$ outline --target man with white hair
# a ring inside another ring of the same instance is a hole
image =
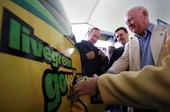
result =
[[[164,76],[163,71],[162,74],[159,71],[157,76],[156,68],[154,72],[144,69],[148,72],[140,72],[145,74],[136,75],[135,72],[129,72],[128,76],[124,75],[115,75],[126,70],[129,66],[129,71],[138,71],[144,68],[145,66],[150,65],[157,66],[158,71],[163,70],[159,67],[162,66],[162,60],[168,55],[168,51],[166,43],[167,38],[170,36],[170,25],[164,25],[158,26],[150,23],[148,16],[148,12],[146,8],[142,6],[138,6],[129,10],[125,16],[125,21],[129,28],[135,35],[133,39],[132,39],[126,44],[124,53],[117,61],[113,63],[112,67],[109,70],[109,72],[115,74],[111,76],[108,74],[104,74],[98,78],[92,79],[92,82],[88,81],[87,85],[94,85],[86,89],[81,90],[81,85],[86,86],[85,82],[81,84],[81,83],[77,84],[74,88],[78,87],[77,91],[78,96],[82,95],[89,94],[89,92],[94,92],[93,89],[99,88],[100,93],[104,103],[108,104],[112,104],[116,102],[120,104],[130,105],[132,106],[136,104],[143,108],[148,108],[148,104],[153,109],[158,109],[158,107],[162,107],[163,105],[154,104],[157,102],[152,102],[152,100],[158,101],[159,97],[156,94],[159,92],[161,100],[159,103],[170,100],[164,99],[165,91],[170,92],[169,87],[167,80],[160,75]],[[154,112],[159,110],[142,110],[138,109],[135,111],[141,112],[154,111]],[[135,75],[134,80],[134,81],[130,79],[134,76],[130,74],[130,73]],[[167,90],[163,86],[165,81]],[[169,73],[168,69],[164,69],[166,71]],[[132,98],[134,97],[138,99],[138,100]],[[95,81],[98,84],[94,84]],[[84,91],[88,91],[85,94]],[[137,98],[137,94],[140,94]],[[147,82],[150,80],[151,82]],[[152,105],[148,103],[152,103]],[[165,106],[166,108],[169,106]],[[163,83],[162,78],[164,81]],[[155,78],[154,76],[155,73]],[[157,88],[155,89],[152,88]]]
[[[115,62],[109,70],[112,73],[119,73],[127,69],[127,67],[129,67],[129,71],[137,71],[141,70],[144,66],[148,65],[161,66],[162,64],[161,62],[163,58],[167,55],[168,55],[167,49],[168,48],[163,46],[167,45],[165,43],[165,41],[169,34],[170,33],[169,28],[168,26],[158,26],[151,23],[150,22],[148,16],[148,12],[146,8],[142,6],[138,6],[129,10],[125,16],[125,21],[128,26],[129,29],[134,33],[135,33],[135,37],[129,42],[125,48],[125,51],[122,57],[116,62]],[[159,112],[156,110],[148,110],[134,109],[134,112]],[[132,107],[131,110],[133,110]],[[166,33],[167,31],[167,35]]]

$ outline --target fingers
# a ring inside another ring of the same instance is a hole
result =
[[[102,58],[103,60],[106,56],[104,52],[102,50],[101,53]]]
[[[85,82],[80,82],[76,84],[75,84],[72,89],[73,91],[73,98],[77,98],[82,95],[83,95],[82,91],[84,90],[82,89],[81,89],[84,84],[83,83]]]
[[[91,77],[93,78],[98,77],[98,76],[99,75],[95,74]]]
[[[92,94],[93,93],[97,91],[98,89],[98,82],[97,84],[98,76],[96,75],[94,75],[94,78],[81,82],[78,83],[74,85],[72,89],[73,89],[73,98],[78,98],[79,96]]]
[[[73,98],[78,98],[78,97],[83,95],[87,92],[84,91],[86,83],[86,81],[82,82],[80,82],[74,85],[72,89],[73,89]]]
[[[79,89],[79,87],[76,87],[74,92],[77,93],[78,93]]]
[[[82,87],[82,83],[83,82],[79,83],[73,86],[73,98],[77,98],[85,94],[84,90],[86,88]],[[84,89],[80,89],[83,88],[84,88]]]
[[[79,91],[79,87],[75,87],[74,89],[73,87],[73,98],[78,98],[79,96],[78,97],[79,93],[78,95]]]
[[[95,58],[95,54],[94,51],[91,51],[86,54],[86,55],[88,59],[92,59]]]
[[[105,54],[101,49],[101,55],[104,56],[105,56]]]

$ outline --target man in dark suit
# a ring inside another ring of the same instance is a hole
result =
[[[83,40],[81,42],[77,43],[76,44],[77,48],[78,48],[80,53],[82,66],[83,76],[93,77],[91,76],[94,74],[100,75],[103,74],[105,72],[106,68],[105,66],[108,61],[108,59],[106,55],[99,49],[95,46],[94,45],[98,40],[100,36],[100,30],[97,28],[93,28],[88,34],[88,39],[87,41]]]
[[[111,56],[110,54],[110,59],[108,63],[107,69],[109,69],[116,60],[123,54],[125,45],[129,40],[129,34],[126,28],[122,27],[120,27],[116,29],[115,32],[116,40],[122,44],[122,46],[112,51]],[[127,111],[127,107],[126,106],[118,105],[108,105],[106,109],[106,110],[110,110],[112,112],[117,112],[115,111],[121,112],[125,112]]]
[[[122,46],[112,51],[110,58],[110,60],[108,64],[108,68],[107,66],[108,70],[116,60],[123,54],[125,45],[129,40],[129,34],[126,28],[122,27],[120,27],[115,30],[115,34],[117,41],[121,43],[122,45]]]

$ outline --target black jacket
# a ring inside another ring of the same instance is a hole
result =
[[[121,57],[124,51],[124,46],[122,46],[112,51],[109,62],[108,61],[108,65],[107,69],[109,69],[116,60],[120,57]]]
[[[102,58],[99,52],[101,50],[99,49],[93,45],[92,45],[86,41],[84,40],[82,41],[78,43],[76,43],[76,45],[79,50],[81,58],[82,68],[83,76],[87,76],[90,77],[94,74],[100,75],[104,73],[106,70],[106,66],[105,66],[108,62],[108,58],[106,57],[103,61]],[[94,51],[95,54],[95,58],[93,59],[89,59],[91,60],[87,59],[87,58],[86,54],[91,51]]]

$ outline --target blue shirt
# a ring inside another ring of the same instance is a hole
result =
[[[89,46],[91,51],[95,48],[94,45],[90,44],[87,40],[88,47]]]
[[[144,66],[149,65],[155,65],[153,59],[151,52],[150,46],[150,42],[153,28],[154,25],[152,24],[143,32],[145,32],[145,36],[144,37],[137,35],[136,35],[138,38],[140,46],[140,56],[141,66],[141,70]]]

